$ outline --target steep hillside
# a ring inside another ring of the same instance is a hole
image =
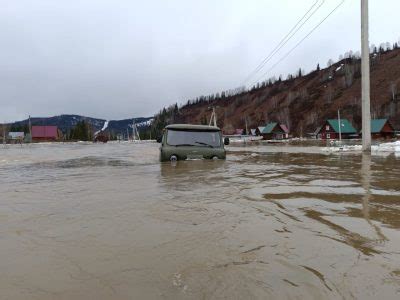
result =
[[[349,57],[338,62],[325,69],[318,69],[304,76],[300,74],[290,77],[286,80],[267,81],[260,84],[248,91],[240,91],[236,94],[231,96],[219,95],[203,97],[190,101],[173,114],[172,120],[187,123],[206,123],[211,114],[209,106],[217,106],[218,125],[226,132],[230,132],[235,128],[245,128],[245,117],[250,129],[272,121],[278,121],[287,125],[295,136],[301,136],[314,131],[326,118],[336,118],[338,108],[343,118],[348,118],[359,129],[361,125],[361,73],[360,59],[355,57]],[[372,117],[388,117],[396,127],[400,128],[400,49],[396,49],[387,51],[382,50],[371,53],[371,109]]]

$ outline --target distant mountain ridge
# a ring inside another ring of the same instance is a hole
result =
[[[88,122],[94,131],[97,131],[102,129],[105,122],[108,121],[108,125],[107,129],[112,132],[116,134],[121,133],[126,133],[126,129],[135,121],[136,124],[139,130],[143,130],[148,129],[151,123],[152,117],[142,117],[126,119],[118,120],[108,120],[89,117],[78,115],[63,114],[58,116],[46,117],[31,117],[31,125],[52,125],[57,126],[64,134],[70,130],[75,127],[78,122],[84,121]],[[15,126],[26,126],[29,122],[29,118],[24,120],[17,121],[8,125]]]

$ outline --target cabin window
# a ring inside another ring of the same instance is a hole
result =
[[[327,139],[330,139],[330,135],[329,132],[326,136]]]
[[[175,146],[193,146],[214,147],[219,147],[221,144],[221,135],[220,131],[208,131],[186,130],[180,130],[168,129],[167,134],[167,139],[166,141],[168,145]]]
[[[330,126],[328,125],[326,125],[326,131],[329,131],[330,130]]]

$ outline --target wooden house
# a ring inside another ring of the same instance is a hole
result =
[[[263,129],[261,133],[263,137],[264,140],[278,140],[287,139],[289,136],[289,132],[287,128],[284,124],[280,124],[276,122],[272,122],[272,123],[267,124]]]
[[[395,135],[395,130],[394,128],[388,120],[389,119],[374,119],[372,120],[371,121],[371,134],[373,139],[389,139],[394,137]]]
[[[342,140],[343,139],[357,138],[358,136],[357,131],[347,119],[340,119],[340,131],[339,128],[339,121],[336,119],[330,119],[325,122],[323,126],[322,125],[317,133],[317,138],[322,140],[339,139],[339,133],[341,133]]]

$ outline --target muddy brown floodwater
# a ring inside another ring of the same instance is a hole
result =
[[[174,166],[169,163],[158,163],[158,144],[121,144],[100,145],[62,144],[11,146],[0,150],[0,299],[278,299],[400,299],[400,159],[393,154],[378,156],[345,153],[339,154],[324,154],[316,148],[259,146],[255,154],[250,147],[231,147],[226,161],[195,161],[179,162]]]

